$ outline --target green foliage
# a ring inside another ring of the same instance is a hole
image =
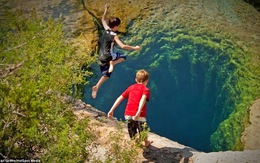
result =
[[[251,105],[253,101],[260,97],[259,74],[260,70],[258,65],[251,64],[251,59],[252,55],[246,53],[245,57],[239,57],[239,60],[235,62],[236,70],[233,74],[237,80],[234,86],[228,88],[229,92],[232,92],[231,100],[235,101],[236,105],[232,112],[227,119],[220,124],[217,130],[211,137],[211,144],[214,151],[227,150],[243,150],[244,146],[241,141],[241,137],[244,130],[246,124],[248,124],[249,115],[248,108]],[[235,55],[239,55],[239,52],[233,54]],[[234,62],[232,59],[231,61],[233,64]]]
[[[106,162],[109,163],[111,162],[116,163],[127,163],[134,162],[136,161],[137,151],[137,146],[135,145],[133,140],[131,141],[127,141],[122,137],[124,137],[124,133],[122,129],[122,127],[124,127],[122,122],[117,124],[117,131],[113,133],[114,132],[110,133],[110,145],[109,152],[106,154],[107,158]]]
[[[6,23],[0,23],[0,57],[1,61],[0,70],[0,99],[1,116],[0,143],[0,152],[3,157],[10,158],[39,158],[46,162],[81,162],[85,160],[88,152],[85,149],[87,142],[93,136],[85,131],[88,125],[88,119],[79,120],[75,117],[70,103],[66,101],[67,95],[72,96],[71,85],[83,82],[81,67],[77,64],[82,58],[76,54],[75,48],[66,42],[64,36],[62,23],[51,18],[45,21],[35,13],[26,16],[21,12],[18,11],[14,12],[4,13],[2,19]]]
[[[145,123],[141,126],[145,129],[143,131],[138,134],[140,135],[136,135],[135,141],[137,142],[137,146],[142,147],[143,146],[143,142],[148,139],[148,134],[149,136],[150,129],[147,125],[147,123]]]

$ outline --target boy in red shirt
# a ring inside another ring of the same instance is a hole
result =
[[[139,70],[136,74],[136,79],[135,77],[136,84],[134,84],[128,87],[116,100],[108,113],[109,118],[113,117],[113,115],[114,111],[121,102],[122,100],[127,99],[129,99],[128,100],[124,114],[127,121],[128,130],[130,138],[133,138],[139,131],[139,133],[145,129],[144,127],[146,122],[146,101],[150,101],[150,90],[145,86],[148,84],[149,78],[149,74],[147,71],[143,70]],[[153,142],[149,141],[146,137],[145,142],[145,146],[147,147]]]

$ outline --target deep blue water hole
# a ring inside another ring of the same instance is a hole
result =
[[[127,87],[135,82],[135,72],[139,69],[144,69],[148,70],[150,74],[150,78],[148,86],[151,91],[151,99],[147,105],[148,113],[147,120],[152,132],[160,135],[187,146],[206,152],[212,151],[210,144],[210,136],[215,131],[221,120],[218,111],[221,108],[225,107],[225,99],[228,98],[228,93],[219,96],[220,89],[233,68],[226,66],[223,69],[223,65],[227,62],[228,58],[217,57],[219,52],[202,45],[194,45],[190,42],[186,40],[177,44],[172,44],[168,42],[161,42],[150,45],[151,49],[140,55],[139,57],[129,56],[126,61],[116,66],[111,78],[104,83],[99,91],[96,99],[91,99],[91,87],[98,81],[100,74],[98,65],[94,65],[95,74],[90,81],[91,84],[85,87],[83,100],[97,108],[107,113],[116,99]],[[126,100],[115,110],[115,116],[119,119],[124,120],[124,111]],[[180,57],[176,59],[171,59],[173,51],[159,48],[168,43],[172,49],[177,50]],[[150,65],[156,60],[155,53],[165,57],[157,62],[160,64],[156,67]],[[187,46],[188,45],[193,48],[182,48]]]

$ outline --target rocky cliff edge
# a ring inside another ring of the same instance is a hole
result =
[[[153,162],[157,163],[172,162],[205,163],[255,163],[259,162],[260,158],[260,149],[249,150],[239,151],[225,151],[205,153],[171,140],[161,136],[154,133],[149,133],[149,139],[153,141],[152,145],[147,148],[138,148],[138,157],[136,158],[136,162]],[[96,134],[97,142],[98,143],[88,148],[95,148],[95,150],[92,149],[92,153],[91,154],[93,158],[106,159],[104,157],[109,150],[110,134],[114,132],[115,134],[117,131],[117,126],[120,122],[114,119],[109,119],[106,117],[106,113],[100,111],[88,104],[86,104],[80,100],[76,100],[74,107],[74,113],[80,118],[89,118],[92,132]],[[122,127],[122,140],[125,142],[130,142],[126,127]],[[251,106],[255,108],[255,105]]]

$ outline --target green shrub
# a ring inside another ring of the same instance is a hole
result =
[[[71,103],[66,100],[67,95],[72,96],[71,85],[83,82],[81,67],[77,63],[84,58],[76,54],[76,50],[67,42],[64,36],[62,23],[51,18],[45,21],[35,13],[25,16],[22,12],[16,11],[12,12],[4,13],[1,19],[4,23],[0,22],[0,62],[0,113],[1,121],[0,138],[0,157],[12,159],[19,158],[36,158],[40,159],[44,162],[83,162],[87,157],[88,152],[85,148],[92,135],[85,131],[88,125],[88,119],[77,120],[72,110]]]
[[[125,127],[124,123],[120,121],[117,126],[117,128],[116,132],[111,132],[110,134],[109,141],[110,139],[109,145],[109,149],[106,155],[107,160],[105,161],[108,163],[112,162],[115,163],[125,163],[136,162],[136,158],[138,154],[137,150],[138,148],[135,143],[135,140],[130,140],[124,139],[124,135],[123,128],[121,127]]]

